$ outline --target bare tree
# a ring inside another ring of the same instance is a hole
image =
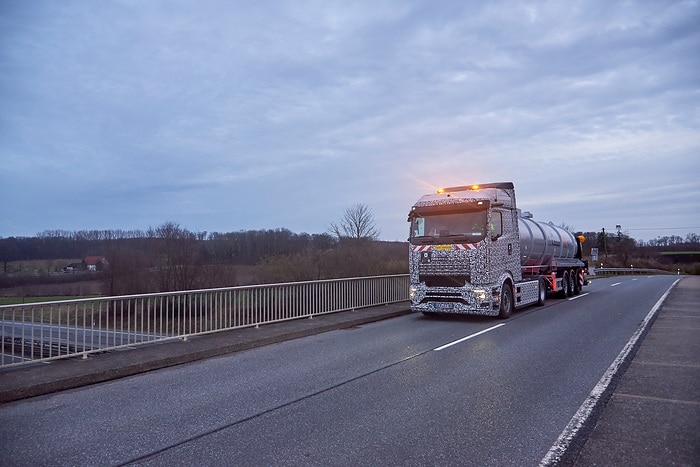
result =
[[[357,203],[353,205],[345,210],[339,224],[331,223],[329,227],[330,232],[341,240],[346,238],[358,240],[377,240],[381,232],[376,225],[372,210],[366,205]]]
[[[147,233],[148,237],[156,240],[156,248],[153,269],[161,291],[186,290],[191,288],[197,279],[200,267],[198,255],[198,244],[205,237],[205,233],[193,233],[172,222],[167,222],[155,229],[151,228]]]

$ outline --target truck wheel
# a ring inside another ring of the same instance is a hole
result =
[[[546,299],[547,295],[547,290],[546,283],[545,279],[540,277],[538,281],[538,298],[537,305],[540,306],[544,306],[545,304]]]
[[[568,271],[564,271],[562,278],[562,284],[561,289],[559,292],[559,297],[562,298],[566,298],[568,297],[569,287],[569,276]]]
[[[505,319],[509,318],[512,314],[514,306],[513,289],[510,283],[508,282],[503,284],[501,292],[501,299],[500,303],[499,316],[501,319]]]

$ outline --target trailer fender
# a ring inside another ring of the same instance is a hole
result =
[[[575,270],[574,293],[574,295],[579,295],[582,291],[583,286],[586,285],[585,269],[580,268]]]

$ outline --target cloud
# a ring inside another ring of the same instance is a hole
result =
[[[405,212],[428,186],[514,180],[523,208],[576,225],[602,225],[613,210],[609,201],[625,192],[639,203],[619,203],[614,215],[630,225],[645,225],[651,211],[668,226],[697,226],[698,128],[700,12],[697,2],[552,3],[512,2],[352,2],[267,2],[260,4],[217,2],[38,2],[1,5],[0,78],[0,155],[1,197],[23,198],[5,209],[0,224],[0,235],[29,235],[46,228],[143,228],[170,219],[195,230],[286,227],[296,231],[321,231],[348,206],[360,201],[374,208],[384,237],[405,239]],[[674,202],[666,205],[647,186],[669,186]],[[596,193],[618,193],[609,199]]]

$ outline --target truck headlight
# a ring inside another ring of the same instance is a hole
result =
[[[413,286],[412,285],[409,289],[409,299],[413,299],[417,292],[417,287]]]
[[[474,289],[473,292],[475,297],[477,301],[482,302],[486,301],[487,295],[486,290],[480,289]]]

